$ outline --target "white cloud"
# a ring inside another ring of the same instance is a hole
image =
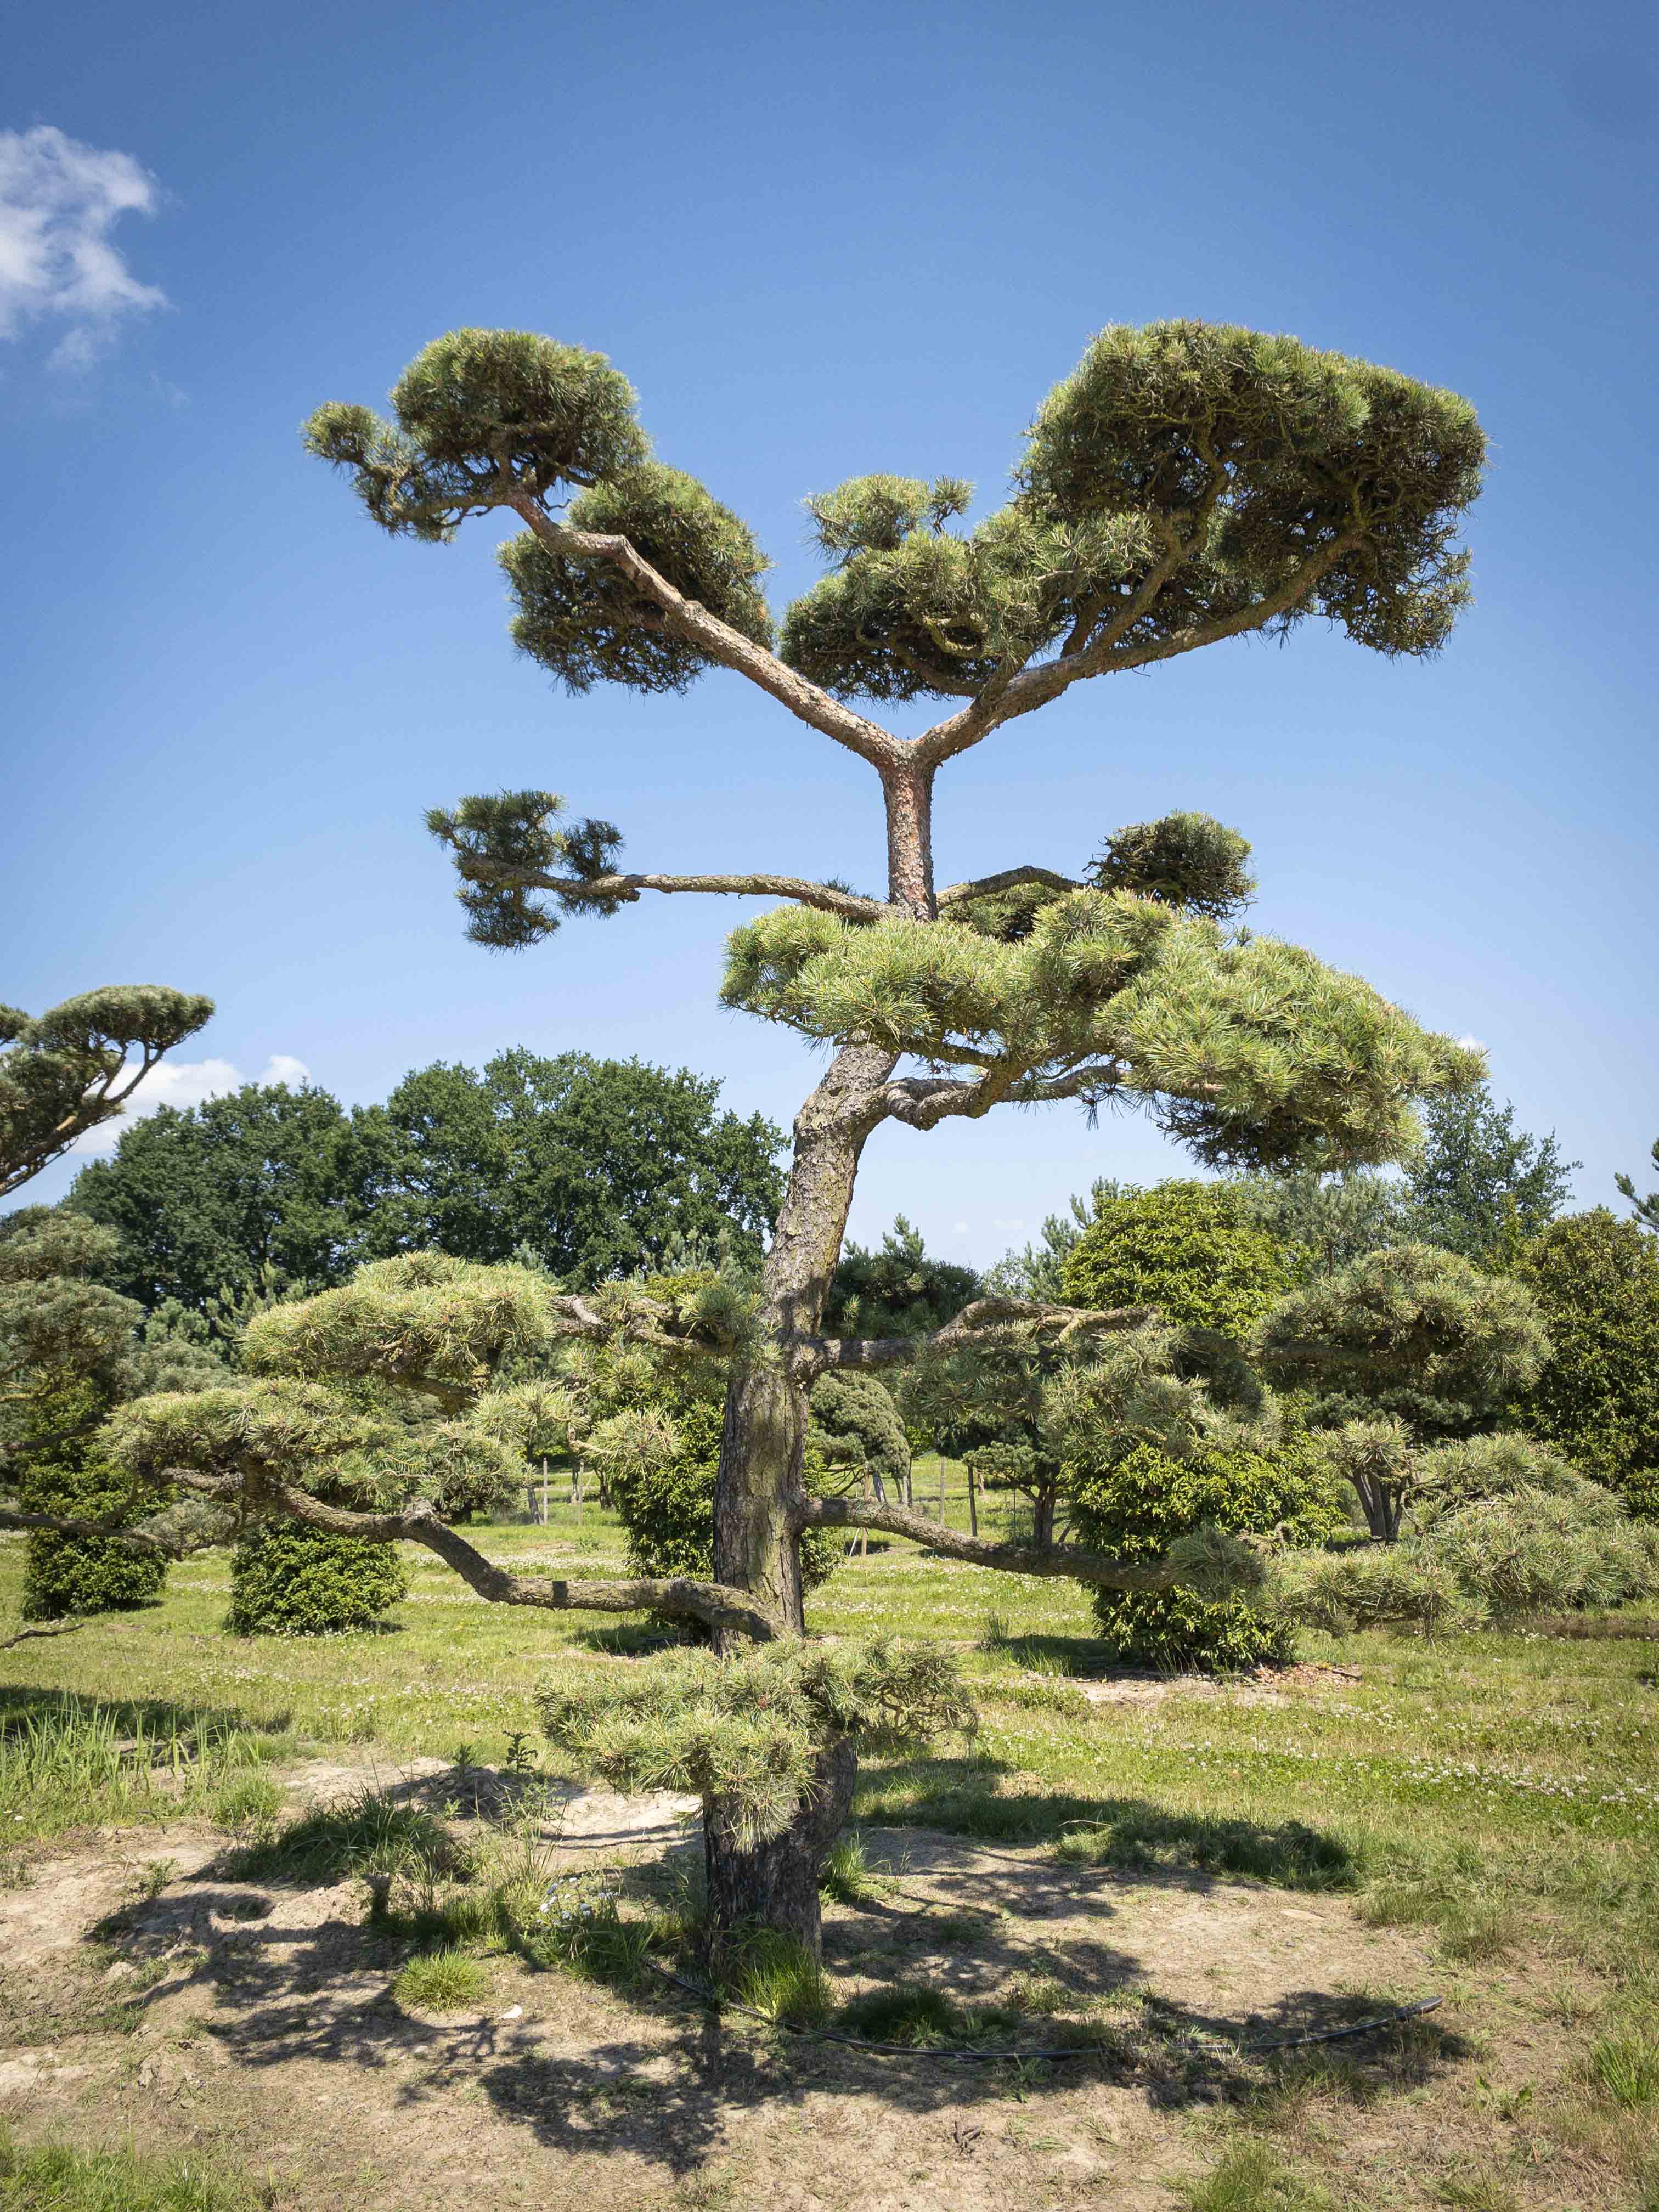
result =
[[[85,146],[53,126],[41,125],[24,132],[0,131],[0,338],[15,338],[27,325],[46,319],[64,319],[68,325],[51,356],[58,367],[84,370],[109,337],[120,316],[165,305],[165,294],[136,277],[109,236],[122,215],[154,213],[160,199],[156,183],[131,155]]]
[[[197,1062],[162,1060],[135,1091],[124,1113],[88,1132],[70,1150],[76,1158],[112,1154],[123,1130],[133,1120],[164,1106],[184,1109],[238,1090],[250,1079],[263,1085],[286,1085],[294,1088],[310,1080],[310,1071],[303,1061],[291,1054],[272,1054],[259,1075],[251,1079],[230,1061],[215,1058]]]

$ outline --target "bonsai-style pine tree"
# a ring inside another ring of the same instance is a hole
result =
[[[624,871],[611,823],[570,817],[545,790],[473,796],[429,819],[456,864],[471,936],[488,947],[531,946],[573,915],[609,915],[645,895],[736,895],[782,901],[732,931],[721,1000],[795,1030],[831,1058],[796,1119],[790,1182],[766,1261],[754,1325],[732,1358],[714,1515],[716,1580],[786,1636],[803,1629],[799,1540],[807,1527],[864,1525],[947,1543],[926,1516],[871,1501],[808,1498],[800,1479],[810,1387],[821,1373],[902,1362],[915,1340],[829,1338],[819,1327],[864,1145],[888,1121],[921,1130],[1008,1103],[1142,1107],[1207,1165],[1292,1165],[1320,1141],[1331,1165],[1393,1160],[1413,1139],[1413,1100],[1474,1081],[1479,1060],[1304,950],[1231,927],[1249,889],[1243,839],[1196,814],[1121,831],[1078,874],[1024,862],[941,890],[932,856],[932,791],[941,769],[1082,684],[1254,633],[1279,638],[1316,617],[1379,653],[1425,656],[1443,643],[1468,592],[1458,524],[1480,488],[1483,435],[1468,403],[1389,369],[1239,328],[1174,322],[1104,331],[1036,412],[1007,501],[969,528],[971,487],[951,477],[857,477],[807,502],[827,573],[775,623],[760,587],[767,564],[747,525],[691,476],[653,458],[627,381],[599,355],[522,331],[460,330],[430,344],[397,383],[389,421],[359,405],[325,405],[307,426],[310,450],[349,473],[368,517],[390,534],[442,544],[473,516],[510,515],[524,526],[503,550],[519,645],[576,696],[603,680],[647,695],[678,692],[714,668],[733,673],[872,770],[886,823],[886,884],[870,896],[763,865],[733,874]],[[1077,1553],[1006,1550],[952,1536],[950,1547],[994,1564],[1077,1572]],[[1042,1315],[977,1300],[939,1334],[1029,1326]],[[939,719],[905,736],[872,710],[940,702]],[[802,1798],[798,1849],[809,1857],[823,1821]],[[721,1863],[720,1895],[742,1896],[744,1875]]]
[[[156,986],[117,986],[86,992],[33,1018],[15,1007],[0,1008],[0,1198],[35,1176],[87,1131],[119,1114],[127,1097],[167,1051],[204,1026],[213,1012],[212,1000]]]

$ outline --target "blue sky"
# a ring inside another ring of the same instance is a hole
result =
[[[508,958],[469,946],[422,811],[473,789],[544,784],[623,827],[633,866],[680,870],[759,866],[874,880],[882,821],[871,773],[721,674],[681,699],[562,696],[509,647],[489,526],[442,550],[386,542],[298,443],[299,422],[322,398],[379,400],[420,344],[461,323],[526,325],[606,351],[635,383],[657,447],[750,518],[775,561],[777,604],[811,580],[799,498],[868,469],[969,475],[995,498],[1035,406],[1103,323],[1187,314],[1288,330],[1466,392],[1493,440],[1491,482],[1470,522],[1479,601],[1438,660],[1393,664],[1308,627],[1284,647],[1239,643],[1079,690],[946,771],[938,800],[942,881],[1027,860],[1077,867],[1115,826],[1183,805],[1216,812],[1255,840],[1261,890],[1254,922],[1359,972],[1432,1025],[1481,1039],[1525,1126],[1559,1131],[1593,1203],[1659,1133],[1656,900],[1654,356],[1659,55],[1636,9],[933,5],[522,7],[39,8],[9,21],[1,101],[0,403],[4,428],[5,999],[33,1008],[103,981],[161,981],[213,994],[220,1012],[173,1076],[172,1097],[297,1064],[348,1101],[379,1097],[409,1066],[523,1044],[652,1058],[722,1075],[727,1103],[787,1121],[813,1073],[799,1041],[714,1006],[725,904],[658,900]],[[903,1209],[951,1255],[988,1261],[1096,1175],[1178,1172],[1178,1158],[1142,1125],[1052,1109],[873,1140],[852,1224],[867,1240]]]

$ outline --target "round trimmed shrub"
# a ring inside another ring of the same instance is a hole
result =
[[[46,1620],[135,1608],[156,1601],[164,1589],[168,1561],[161,1553],[129,1547],[108,1538],[64,1534],[37,1528],[28,1534],[21,1611],[27,1620]],[[135,1498],[132,1479],[125,1470],[98,1462],[76,1469],[54,1468],[33,1471],[21,1487],[21,1502],[26,1510],[89,1518],[138,1519],[155,1500]]]
[[[235,1634],[319,1635],[368,1627],[399,1602],[408,1591],[409,1576],[393,1546],[335,1535],[299,1523],[260,1525],[239,1543],[232,1558],[232,1601],[226,1626]]]
[[[1289,1264],[1278,1240],[1249,1221],[1243,1199],[1229,1185],[1175,1180],[1100,1202],[1093,1220],[1065,1260],[1062,1279],[1065,1297],[1072,1304],[1096,1310],[1149,1304],[1176,1328],[1211,1332],[1234,1343],[1243,1341],[1291,1284]]]
[[[1234,1534],[1275,1535],[1295,1545],[1316,1544],[1346,1523],[1346,1516],[1323,1453],[1311,1438],[1296,1435],[1268,1454],[1239,1446],[1210,1448],[1187,1462],[1173,1461],[1148,1445],[1137,1446],[1110,1467],[1071,1478],[1073,1526],[1083,1544],[1133,1563],[1158,1558],[1176,1540],[1210,1522]],[[1239,1594],[1212,1601],[1179,1589],[1156,1592],[1095,1591],[1092,1602],[1103,1640],[1115,1656],[1127,1664],[1188,1667],[1225,1673],[1291,1656],[1295,1625],[1270,1599]]]
[[[1485,1608],[1465,1592],[1454,1570],[1443,1561],[1417,1556],[1413,1547],[1396,1544],[1359,1545],[1341,1552],[1307,1552],[1283,1562],[1274,1584],[1278,1601],[1289,1620],[1337,1635],[1378,1626],[1399,1627],[1431,1636],[1446,1630],[1480,1626]]]
[[[1464,1589],[1498,1617],[1615,1607],[1659,1590],[1659,1532],[1632,1522],[1613,1494],[1587,1482],[1578,1494],[1569,1495],[1523,1487],[1506,1495],[1478,1499],[1436,1519],[1411,1548],[1419,1559],[1444,1566]]]

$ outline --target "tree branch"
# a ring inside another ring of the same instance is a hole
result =
[[[1078,890],[1082,886],[1074,879],[1049,869],[1034,866],[1024,866],[1006,870],[984,878],[948,886],[938,894],[937,903],[940,908],[984,896],[988,896],[1029,884],[1041,884],[1062,893]]]
[[[870,1340],[796,1337],[791,1343],[799,1373],[813,1375],[830,1370],[872,1369],[900,1364],[923,1355],[943,1356],[959,1350],[984,1350],[1031,1332],[1057,1332],[1060,1338],[1113,1333],[1141,1326],[1158,1318],[1158,1309],[1149,1306],[1092,1310],[999,1297],[974,1300],[942,1328],[919,1337],[892,1337]]]
[[[887,903],[824,884],[769,872],[728,874],[670,875],[653,873],[611,874],[595,878],[564,877],[455,852],[456,870],[467,881],[486,884],[503,884],[555,891],[570,903],[610,904],[635,902],[641,890],[781,897],[852,921],[872,921],[890,912]]]
[[[1091,1585],[1131,1591],[1157,1591],[1176,1586],[1184,1578],[1180,1569],[1169,1565],[1132,1566],[1108,1555],[1058,1545],[1036,1547],[1000,1543],[957,1532],[918,1510],[876,1504],[856,1498],[800,1497],[793,1513],[798,1527],[869,1528],[906,1537],[944,1556],[998,1571],[1041,1577],[1072,1578]]]
[[[1156,602],[1158,594],[1182,566],[1187,554],[1159,562],[1108,627],[1085,646],[1021,671],[994,700],[981,702],[934,726],[912,742],[918,756],[933,767],[972,747],[1004,723],[1051,702],[1075,683],[1103,673],[1145,666],[1263,626],[1297,606],[1334,564],[1360,542],[1358,532],[1346,532],[1304,562],[1279,589],[1231,615],[1145,645],[1120,650],[1121,641]]]
[[[507,502],[543,544],[568,556],[608,562],[621,570],[631,584],[661,610],[665,623],[722,665],[757,684],[800,720],[880,769],[897,766],[910,748],[879,725],[858,714],[790,668],[766,649],[678,592],[622,535],[584,532],[552,520],[532,495],[520,490]]]

